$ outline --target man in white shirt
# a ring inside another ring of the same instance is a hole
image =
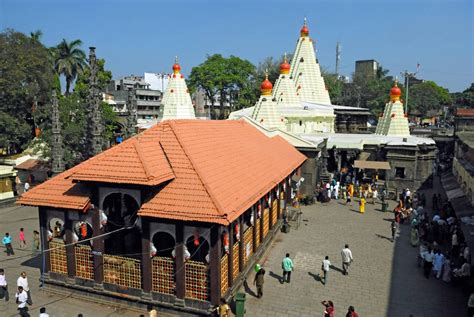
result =
[[[20,313],[20,316],[25,317],[30,317],[30,315],[28,313],[28,309],[26,306],[28,298],[28,296],[26,292],[23,288],[22,286],[18,286],[18,292],[16,295],[16,301],[18,305],[18,309]]]
[[[342,261],[343,271],[343,275],[348,275],[348,269],[350,265],[353,261],[353,256],[348,244],[346,244],[344,249],[341,251]]]
[[[9,301],[9,298],[8,287],[4,271],[4,269],[0,268],[0,299],[4,297],[6,301]]]
[[[40,313],[39,317],[49,317],[49,315],[50,314],[46,313],[46,309],[45,307],[41,307],[40,309]]]
[[[28,301],[27,299],[28,304],[32,305],[32,301],[29,287],[28,282],[27,276],[26,272],[22,272],[20,276],[17,281],[17,286],[19,287],[21,286],[22,288],[26,293],[28,297]]]
[[[323,282],[322,280],[323,285],[326,285],[328,276],[328,274],[331,264],[328,256],[325,256],[325,258],[322,263],[322,270],[324,275],[323,278]]]

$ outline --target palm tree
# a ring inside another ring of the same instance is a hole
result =
[[[84,51],[80,49],[81,44],[82,46],[82,41],[78,39],[71,42],[67,42],[64,38],[59,45],[55,48],[55,69],[58,75],[64,75],[66,80],[66,90],[65,94],[69,96],[69,92],[71,84],[83,70],[86,65],[86,55]]]
[[[30,37],[31,41],[35,43],[39,43],[40,42],[43,35],[43,32],[41,30],[37,30],[34,32],[30,32]]]

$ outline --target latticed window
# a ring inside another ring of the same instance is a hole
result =
[[[238,242],[236,243],[235,243],[232,249],[233,255],[232,272],[233,280],[235,281],[239,273],[239,242]]]
[[[257,219],[255,223],[256,231],[256,239],[255,244],[257,249],[260,244],[261,238],[260,233],[261,219],[259,219],[261,218]]]
[[[205,263],[189,260],[185,264],[185,280],[186,286],[185,297],[198,300],[207,301],[209,298],[209,280],[208,267]]]
[[[278,215],[278,200],[276,199],[274,199],[272,203],[272,226],[274,226],[276,224]]]
[[[246,265],[249,259],[253,253],[253,227],[251,227],[247,229],[244,234],[244,245],[243,256],[244,266]]]
[[[172,258],[166,257],[154,257],[152,260],[152,291],[158,293],[171,294],[171,295],[175,294],[174,267],[174,262]]]
[[[108,255],[104,255],[103,258],[104,282],[105,282],[122,286],[127,287],[141,289],[141,274],[140,261],[132,258]]]
[[[94,280],[93,260],[91,252],[91,247],[87,245],[75,245],[76,269],[76,276],[85,279]]]
[[[221,264],[220,276],[221,290],[221,294],[223,297],[228,288],[229,283],[228,282],[228,256],[229,255],[225,254],[224,255],[221,259],[220,266]]]
[[[49,244],[49,248],[51,249],[50,254],[51,272],[63,274],[68,274],[67,266],[67,262],[66,249],[64,243],[61,239],[53,239]]]
[[[267,235],[269,230],[269,209],[265,209],[263,215],[263,237],[264,239]]]

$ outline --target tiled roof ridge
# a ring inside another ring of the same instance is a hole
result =
[[[137,154],[144,171],[146,176],[148,180],[153,179],[154,177],[150,172],[142,153],[139,140],[140,140],[138,136],[137,137],[136,142],[134,142],[134,148]]]
[[[180,140],[180,139],[177,132],[177,120],[174,120],[167,122],[176,137],[178,143],[183,150],[184,153],[198,176],[199,180],[203,186],[206,192],[209,196],[217,211],[218,210],[222,216],[225,216],[226,214],[223,207],[221,206],[212,192],[207,184],[203,181],[202,177],[202,173],[188,154],[186,147],[183,144]]]

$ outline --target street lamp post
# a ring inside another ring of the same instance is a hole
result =
[[[409,78],[412,77],[416,76],[419,70],[420,64],[418,63],[416,68],[416,72],[412,73],[411,73],[406,70],[403,72],[401,72],[401,75],[404,76],[405,80],[406,89],[405,106],[405,114],[408,115],[408,106],[409,88]]]

